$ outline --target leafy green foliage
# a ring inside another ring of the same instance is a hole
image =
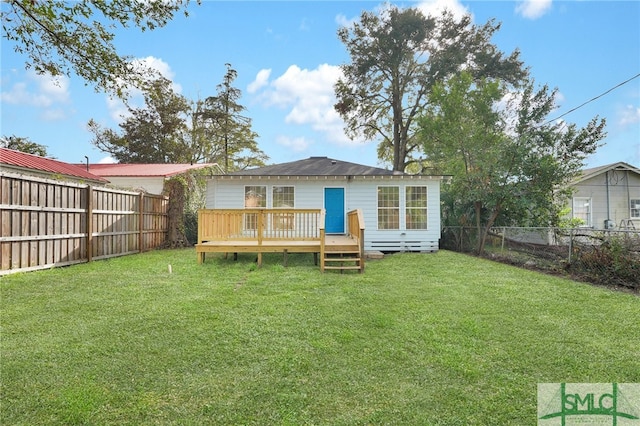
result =
[[[427,103],[430,91],[437,82],[444,81],[461,70],[467,69],[475,79],[495,77],[507,81],[517,82],[527,73],[522,68],[518,50],[506,58],[489,40],[500,27],[491,21],[480,27],[471,24],[471,16],[466,16],[457,22],[448,11],[437,17],[425,17],[418,9],[410,8],[403,11],[392,5],[379,16],[371,12],[363,12],[359,21],[350,28],[344,27],[337,31],[350,56],[351,63],[342,65],[343,77],[335,85],[336,100],[335,109],[345,121],[347,135],[352,138],[361,136],[368,140],[379,139],[378,154],[379,158],[392,164],[393,170],[404,171],[414,163],[419,161],[421,146],[416,138],[417,126],[416,120]]]
[[[69,75],[74,72],[88,83],[94,84],[96,89],[120,96],[125,96],[127,86],[139,87],[148,77],[150,71],[133,66],[127,57],[119,56],[114,46],[114,28],[135,26],[144,31],[164,26],[178,10],[184,9],[185,16],[188,0],[154,1],[122,0],[86,0],[70,2],[61,0],[36,1],[30,0],[9,0],[2,3],[3,38],[13,43],[15,51],[26,56],[25,66],[34,69],[38,74]]]
[[[47,157],[47,147],[44,145],[38,144],[32,141],[26,137],[20,137],[14,135],[10,136],[3,136],[0,140],[0,146],[4,148],[23,152],[43,157]]]
[[[247,108],[237,103],[242,94],[240,90],[231,85],[238,75],[230,64],[226,64],[227,70],[222,83],[217,86],[217,95],[207,98],[202,102],[197,102],[194,117],[199,125],[192,127],[203,133],[206,143],[199,145],[205,149],[204,155],[207,162],[218,163],[227,172],[265,165],[268,156],[258,148],[256,140],[259,135],[251,129],[251,119],[240,114]]]
[[[523,82],[521,93],[510,96],[510,101],[499,107],[498,103],[509,97],[506,83],[496,80],[476,80],[469,73],[464,72],[448,80],[447,84],[437,83],[430,95],[430,103],[420,120],[422,146],[429,163],[439,173],[453,176],[452,182],[444,188],[443,221],[448,225],[474,225],[485,230],[479,240],[478,251],[482,252],[489,229],[495,225],[518,226],[556,226],[560,219],[560,212],[569,194],[567,185],[580,170],[586,157],[597,149],[599,141],[604,137],[604,120],[593,119],[586,127],[579,130],[575,124],[545,122],[549,113],[555,108],[555,91],[550,92],[546,86],[536,91],[531,82]]]
[[[218,86],[219,92],[218,96],[208,98],[204,101],[191,102],[183,96],[173,91],[172,84],[168,79],[161,77],[149,83],[144,94],[145,108],[129,108],[129,116],[119,125],[121,132],[103,128],[92,119],[88,124],[89,128],[94,134],[93,144],[122,163],[195,163],[204,162],[220,164],[225,170],[232,171],[254,166],[262,166],[268,157],[257,145],[257,134],[251,128],[251,120],[238,114],[245,108],[236,102],[241,93],[230,85],[235,77],[235,71],[230,68],[223,84]]]
[[[98,148],[110,154],[120,163],[188,163],[192,160],[188,149],[186,149],[184,138],[186,131],[185,119],[189,111],[189,104],[187,99],[173,91],[171,81],[161,76],[149,84],[147,89],[144,93],[146,108],[137,108],[129,107],[130,116],[126,118],[119,125],[123,133],[119,134],[110,129],[102,129],[95,121],[91,120],[88,125],[95,136],[93,142]]]

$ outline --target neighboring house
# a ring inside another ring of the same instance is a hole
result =
[[[52,159],[5,148],[0,148],[0,163],[1,171],[52,179],[60,179],[75,182],[105,185],[109,182],[101,177],[88,172],[86,168]]]
[[[583,170],[582,174],[570,185],[574,190],[570,205],[572,217],[582,219],[585,227],[591,227],[595,229],[623,229],[633,227],[640,230],[640,169],[623,162],[616,163]]]
[[[162,194],[165,180],[192,170],[202,169],[207,167],[219,170],[217,164],[202,163],[204,164],[93,164],[89,165],[90,172],[107,179],[114,185],[119,187],[144,191],[151,194]]]
[[[208,209],[274,208],[326,209],[325,229],[327,234],[341,234],[345,232],[347,212],[356,209],[362,210],[365,224],[365,250],[393,251],[437,251],[440,237],[440,188],[441,176],[413,175],[321,157],[312,157],[307,159],[215,176],[208,179],[206,205]]]

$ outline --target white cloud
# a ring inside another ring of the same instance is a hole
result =
[[[271,73],[271,69],[263,69],[258,72],[254,81],[248,85],[247,90],[248,93],[252,94],[256,92],[261,88],[268,84],[268,81]]]
[[[631,105],[628,105],[618,114],[619,118],[618,122],[622,126],[626,126],[631,125],[636,123],[640,123],[640,107]]]
[[[131,115],[126,105],[119,99],[108,97],[106,101],[109,112],[110,117],[115,121],[119,123]]]
[[[0,98],[3,103],[41,108],[47,108],[57,103],[67,103],[69,100],[69,79],[65,76],[54,77],[47,75],[41,75],[34,72],[27,72],[27,81],[16,82],[9,91],[1,91]]]
[[[347,138],[343,131],[344,123],[333,107],[336,101],[334,91],[334,85],[342,73],[340,67],[326,64],[322,64],[315,69],[302,69],[296,65],[291,65],[282,75],[271,81],[261,80],[262,90],[256,92],[257,100],[266,106],[275,106],[289,111],[284,119],[285,123],[304,126],[310,126],[312,130],[323,133],[326,141],[338,144],[349,144],[354,143]]]
[[[44,121],[57,121],[65,119],[67,115],[66,111],[60,108],[49,108],[44,111],[40,116]]]
[[[35,74],[33,77],[38,85],[40,92],[50,99],[51,99],[54,104],[56,102],[65,103],[69,101],[69,78],[65,76],[52,77],[44,75]]]
[[[143,58],[137,58],[131,61],[133,67],[142,72],[147,72],[151,81],[159,75],[171,81],[175,74],[169,65],[161,59],[151,56]],[[129,116],[128,108],[122,100],[115,98],[107,97],[107,105],[110,112],[110,116],[117,122],[121,122],[123,118]],[[128,94],[128,104],[134,107],[143,105],[143,94],[141,90],[121,83],[123,87]],[[181,93],[182,86],[172,81],[172,87],[175,93]]]
[[[109,156],[103,158],[98,161],[98,164],[116,164],[117,162],[113,157]]]
[[[306,151],[310,145],[310,142],[305,139],[304,137],[292,138],[285,136],[279,136],[275,139],[277,144],[286,148],[296,153],[298,153]]]
[[[360,16],[357,16],[350,19],[346,17],[346,16],[342,14],[338,14],[335,19],[335,22],[341,27],[351,27],[354,23],[359,21]]]
[[[440,16],[444,10],[449,10],[455,18],[459,19],[471,12],[457,0],[425,0],[427,1],[420,2],[417,7],[427,16]]]
[[[33,70],[26,73],[26,81],[20,81],[13,84],[8,91],[4,91],[0,92],[0,101],[3,103],[20,106],[32,107],[42,109],[39,113],[42,120],[49,121],[56,121],[64,119],[70,114],[63,106],[70,103],[69,82],[69,78],[65,76],[53,77],[49,75],[36,74]],[[5,81],[3,81],[3,88],[5,85]]]
[[[539,18],[545,14],[551,8],[552,4],[552,0],[522,0],[516,7],[515,12],[521,15],[525,18],[534,20]]]

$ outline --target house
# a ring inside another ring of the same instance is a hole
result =
[[[348,211],[361,210],[365,228],[364,237],[364,249],[387,252],[408,251],[437,251],[440,237],[440,188],[441,176],[413,175],[322,157],[311,157],[307,159],[210,177],[207,184],[206,209],[325,209],[325,233],[338,235],[346,233]]]
[[[192,170],[196,170],[208,168],[219,170],[217,164],[202,163],[200,164],[93,164],[89,165],[89,171],[94,174],[106,179],[114,185],[119,187],[140,190],[152,194],[162,194],[165,180]]]
[[[5,148],[0,148],[0,163],[1,171],[52,179],[62,179],[67,181],[103,185],[109,184],[107,180],[101,177],[88,172],[86,168],[52,159],[39,156]]]
[[[584,220],[584,226],[596,229],[640,229],[640,169],[624,162],[615,163],[593,168],[585,169],[581,174],[571,185],[574,191],[570,205],[571,217]]]

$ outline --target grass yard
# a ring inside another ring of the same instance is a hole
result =
[[[252,255],[241,254],[238,261],[209,255],[205,265],[197,265],[195,252],[191,249],[153,252],[52,270],[8,276],[0,279],[1,372],[0,425],[86,424],[363,425],[536,425],[536,390],[539,382],[640,382],[640,297],[541,274],[451,252],[432,254],[398,254],[368,263],[365,274],[320,273],[309,255],[289,255],[289,267],[282,267],[282,255],[265,255],[262,269],[256,269]]]

